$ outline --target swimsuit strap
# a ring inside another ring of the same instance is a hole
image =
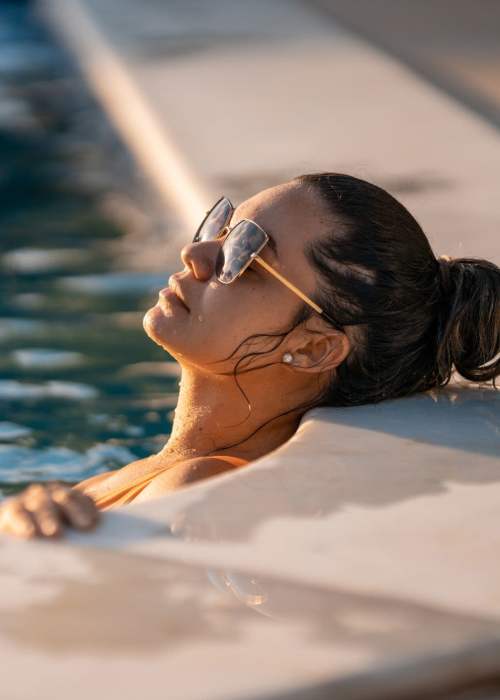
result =
[[[94,500],[95,504],[99,510],[104,510],[117,505],[123,505],[129,503],[159,474],[171,468],[176,465],[171,465],[167,467],[162,467],[150,472],[146,475],[143,475],[131,483],[113,490]],[[249,463],[246,459],[224,455],[209,455],[204,459],[214,459],[223,460],[231,463],[234,468]]]

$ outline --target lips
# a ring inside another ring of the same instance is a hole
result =
[[[169,279],[168,287],[175,295],[186,309],[187,311],[191,311],[190,310],[186,303],[178,282],[173,274]]]

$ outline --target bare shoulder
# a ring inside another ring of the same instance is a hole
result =
[[[155,468],[159,466],[158,462],[157,455],[152,456],[140,459],[130,463],[118,469],[105,472],[91,477],[74,485],[73,488],[80,490],[94,496],[101,496],[109,490],[123,486],[146,474]]]
[[[242,459],[237,464],[232,458],[198,457],[185,460],[176,464],[158,475],[151,482],[141,493],[135,500],[137,501],[161,495],[165,493],[216,475],[239,468],[241,465]]]

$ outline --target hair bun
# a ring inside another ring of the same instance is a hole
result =
[[[482,259],[468,258],[453,259],[449,256],[438,257],[441,302],[438,314],[437,341],[437,371],[441,384],[449,381],[454,367],[464,378],[474,381],[487,381],[493,379],[498,375],[500,366],[500,269],[493,263]]]
[[[446,325],[447,315],[447,311],[449,307],[450,296],[452,296],[456,290],[456,286],[455,281],[452,277],[452,267],[455,260],[450,256],[446,255],[442,255],[437,258],[438,266],[438,271],[440,286],[440,293],[442,301],[441,307],[441,311],[444,312],[444,318],[440,318],[440,327]],[[440,330],[438,330],[438,337],[440,334]]]

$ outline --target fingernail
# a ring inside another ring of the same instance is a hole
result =
[[[45,523],[41,526],[41,527],[43,534],[48,536],[52,536],[58,532],[59,528],[57,523],[50,521]]]

